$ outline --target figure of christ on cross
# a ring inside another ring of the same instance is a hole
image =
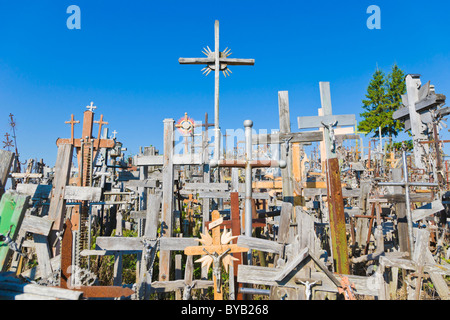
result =
[[[248,252],[249,248],[240,247],[235,244],[229,244],[235,237],[231,236],[231,232],[224,231],[221,236],[220,231],[220,225],[223,220],[220,216],[219,212],[216,210],[212,212],[212,223],[209,225],[212,230],[212,238],[209,234],[208,229],[206,229],[204,234],[201,234],[201,239],[197,240],[203,244],[202,246],[190,247],[185,248],[184,253],[187,255],[202,255],[203,257],[194,262],[200,262],[209,269],[212,263],[213,265],[214,297],[214,300],[223,300],[223,291],[221,288],[221,269],[222,264],[228,273],[228,267],[237,259],[231,256],[232,253],[239,253]]]

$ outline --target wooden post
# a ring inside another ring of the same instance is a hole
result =
[[[4,150],[0,150],[0,200],[6,189],[6,184],[14,157],[14,153]]]
[[[174,186],[173,182],[174,174],[173,156],[174,142],[174,119],[164,119],[164,140],[163,173],[163,199],[161,217],[161,237],[172,237],[173,227],[172,223],[173,219],[173,204]],[[169,279],[171,263],[170,255],[170,251],[160,251],[160,260],[159,281],[168,281]]]
[[[66,201],[64,198],[65,190],[70,178],[70,171],[72,162],[73,148],[71,144],[64,144],[58,147],[58,152],[55,167],[55,176],[51,193],[49,211],[48,218],[54,221],[53,227],[49,235],[49,243],[53,244],[57,238],[57,234],[55,233],[62,231],[65,212],[65,207]],[[56,248],[52,254],[56,255]]]
[[[294,204],[294,194],[293,175],[292,146],[291,139],[287,138],[285,142],[281,144],[280,153],[281,151],[280,159],[286,160],[286,168],[280,171],[282,175],[283,195],[283,202],[289,202]],[[280,134],[287,134],[291,133],[290,118],[289,104],[289,100],[288,91],[278,91],[279,114],[280,130]]]

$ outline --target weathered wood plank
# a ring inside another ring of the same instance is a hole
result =
[[[237,241],[237,245],[241,247],[246,247],[255,250],[266,252],[279,254],[283,252],[284,245],[273,241],[252,237],[242,236],[238,236]]]
[[[191,191],[201,190],[204,191],[225,191],[229,190],[229,187],[227,183],[186,183],[183,187],[183,189]]]
[[[69,200],[80,201],[84,201],[99,202],[101,198],[102,189],[99,187],[88,187],[70,186],[66,186],[65,189],[64,199]]]
[[[441,201],[437,200],[424,206],[417,209],[412,212],[412,219],[415,223],[416,222],[425,218],[441,211],[445,209]]]
[[[32,233],[42,235],[47,237],[53,225],[53,221],[50,220],[46,217],[40,217],[29,215],[25,215],[24,219],[22,223],[21,229]]]
[[[65,205],[66,201],[64,198],[65,189],[70,177],[70,171],[72,162],[73,148],[71,144],[65,144],[58,147],[57,159],[55,166],[55,174],[50,200],[49,212],[48,215],[49,219],[54,221],[53,230],[55,231],[61,231],[63,227],[63,223],[65,212]],[[55,235],[53,235],[49,242],[53,243]]]
[[[9,174],[14,157],[14,153],[4,150],[0,150],[0,198],[4,193],[6,189],[6,184]]]

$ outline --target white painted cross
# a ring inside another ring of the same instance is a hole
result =
[[[94,112],[92,111],[98,107],[94,106],[94,102],[90,102],[92,103],[88,106],[85,107],[88,109],[90,110],[88,111]]]

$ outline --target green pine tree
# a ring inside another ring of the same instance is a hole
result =
[[[401,71],[396,64],[392,68],[391,73],[386,77],[383,71],[377,68],[369,85],[367,90],[366,99],[362,101],[364,112],[359,115],[364,119],[358,124],[358,130],[372,133],[374,138],[379,136],[379,127],[381,127],[381,133],[383,137],[390,136],[388,137],[396,136],[404,127],[403,123],[392,118],[393,113],[401,106],[401,95],[406,92],[406,88],[404,80],[404,74],[402,70]]]

